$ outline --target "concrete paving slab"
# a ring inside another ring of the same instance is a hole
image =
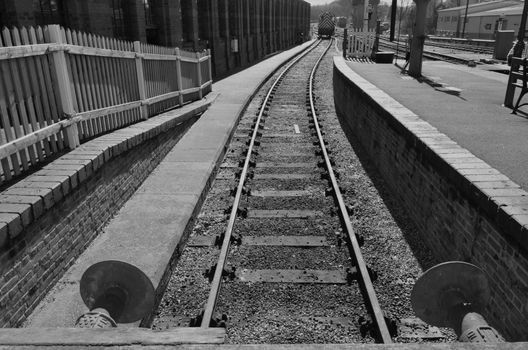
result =
[[[179,147],[180,152],[171,153],[164,158],[164,162],[190,162],[199,161],[198,155],[199,156],[211,158],[217,158],[221,155],[221,150],[217,148],[213,147],[205,148],[191,147],[194,145],[186,145],[186,147]]]
[[[528,189],[528,174],[525,170],[525,166],[528,162],[528,119],[518,115],[511,115],[511,109],[502,106],[504,99],[508,75],[442,62],[424,61],[422,73],[426,76],[437,76],[445,83],[463,90],[459,96],[444,93],[435,89],[427,84],[413,79],[404,79],[399,68],[393,65],[370,65],[351,62],[346,62],[352,70],[388,94],[404,106],[448,136],[473,154],[517,183],[524,189]]]
[[[157,194],[161,195],[169,193],[190,194],[200,196],[207,184],[209,178],[205,176],[201,176],[201,174],[211,174],[215,165],[207,162],[187,162],[183,163],[171,162],[172,167],[163,163],[163,167],[157,168],[150,177],[145,181],[144,185],[136,192],[143,194]]]
[[[149,346],[160,345],[201,344],[219,344],[224,342],[226,332],[224,328],[211,328],[207,329],[197,328],[175,328],[165,331],[154,331],[147,329],[85,329],[71,328],[67,329],[43,328],[35,328],[33,329],[20,329],[8,331],[4,329],[0,329],[0,345],[22,344],[26,346],[57,346],[58,339],[61,339],[63,344],[70,346],[80,345],[95,346],[111,346],[142,345]],[[22,337],[24,342],[19,342]]]

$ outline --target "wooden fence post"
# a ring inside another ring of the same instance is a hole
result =
[[[72,92],[70,87],[71,77],[67,65],[65,52],[61,50],[52,52],[52,61],[60,100],[62,113],[71,118],[76,112],[74,109],[73,98]],[[66,137],[69,149],[74,149],[80,145],[78,127],[76,123],[74,123],[66,127]],[[65,43],[62,36],[60,25],[49,25],[48,29],[51,41],[55,43],[61,44]]]
[[[197,62],[197,77],[199,89],[199,99],[202,99],[203,95],[202,86],[202,79],[201,64],[200,60],[201,58],[201,54],[197,52],[196,54]]]
[[[140,108],[141,118],[147,121],[148,117],[148,107],[144,104],[146,99],[146,94],[144,74],[143,67],[143,60],[141,54],[141,46],[139,41],[134,41],[134,50],[136,54],[136,58],[135,58],[137,78],[139,94],[139,97],[142,103]]]
[[[180,93],[179,97],[179,101],[181,107],[182,106],[184,101],[183,98],[182,76],[181,66],[181,62],[180,49],[176,47],[175,51],[176,57],[176,71],[177,69],[176,75],[178,88]]]
[[[209,49],[207,50],[208,60],[209,74],[208,81],[212,81],[212,61],[211,50]]]

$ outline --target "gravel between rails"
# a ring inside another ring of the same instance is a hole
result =
[[[410,301],[410,294],[415,282],[425,270],[441,262],[435,259],[433,253],[424,244],[417,229],[398,202],[391,194],[378,172],[353,137],[347,138],[336,115],[332,85],[333,55],[329,54],[321,63],[315,77],[314,91],[317,97],[316,104],[326,134],[325,139],[329,142],[328,149],[332,151],[332,157],[336,163],[336,168],[340,176],[339,181],[341,188],[345,190],[344,199],[354,210],[351,216],[355,230],[366,239],[362,249],[366,262],[378,272],[378,279],[374,284],[381,307],[391,316],[399,319],[414,316]],[[456,334],[450,329],[441,329],[445,338],[437,341],[456,341]],[[414,341],[396,337],[395,341],[404,342]],[[334,51],[334,55],[340,54]]]
[[[331,216],[331,197],[323,196],[328,183],[320,179],[321,169],[316,167],[320,159],[313,156],[316,147],[299,147],[299,141],[310,135],[305,109],[294,105],[293,101],[278,98],[272,102],[282,101],[283,105],[275,111],[277,115],[287,115],[292,118],[286,120],[268,117],[263,131],[274,134],[293,133],[293,125],[297,124],[303,137],[280,138],[279,143],[268,143],[270,138],[261,138],[262,145],[256,158],[260,162],[311,162],[315,167],[301,170],[270,167],[252,168],[255,178],[245,183],[253,191],[292,190],[309,190],[311,195],[295,199],[244,196],[241,205],[249,210],[262,208],[285,209],[320,209],[325,215],[303,219],[280,218],[268,219],[257,218],[237,219],[233,234],[243,236],[298,235],[319,235],[326,238],[329,247],[307,248],[248,246],[232,245],[228,259],[228,267],[259,269],[345,269],[352,266],[346,247],[338,244],[342,230],[337,216]],[[413,317],[409,296],[415,281],[425,269],[436,263],[431,252],[422,244],[416,229],[385,188],[381,179],[357,146],[342,131],[333,104],[332,79],[332,57],[335,52],[332,48],[322,62],[316,76],[315,92],[318,97],[316,103],[337,170],[340,174],[339,184],[345,191],[345,200],[353,210],[352,220],[358,233],[364,237],[363,253],[369,266],[378,272],[379,278],[374,284],[382,308],[393,318]],[[357,284],[352,280],[351,285],[255,283],[231,281],[222,286],[216,310],[228,316],[226,342],[231,343],[336,343],[373,342],[373,338],[360,334],[357,318],[368,315]],[[175,268],[156,314],[152,329],[164,329],[188,325],[188,318],[197,316],[206,302],[210,287],[204,271],[215,264],[219,249],[212,247],[186,247]],[[202,236],[214,237],[226,230],[227,218],[222,212],[232,204],[233,198],[229,193],[237,184],[238,165],[249,138],[249,129],[270,82],[269,81],[247,108],[210,192],[204,204],[190,238]],[[311,174],[310,178],[291,181],[283,180],[259,179],[257,174]],[[437,341],[453,341],[456,337],[452,331],[441,329],[445,337]],[[285,79],[283,85],[291,84],[304,79],[299,69],[295,78]],[[347,318],[344,322],[322,322],[320,317]],[[303,107],[305,97],[304,86],[298,95]],[[405,342],[422,340],[395,337],[396,341]]]

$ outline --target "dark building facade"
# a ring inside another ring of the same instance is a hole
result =
[[[215,77],[224,76],[238,68],[246,66],[276,51],[285,49],[306,40],[309,29],[310,5],[302,0],[0,0],[0,26],[30,26],[52,24],[59,24],[72,29],[133,41],[137,40],[163,46],[175,46],[189,50],[211,49],[213,56],[213,73]]]

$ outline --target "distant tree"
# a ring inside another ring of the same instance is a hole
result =
[[[377,8],[378,20],[379,18],[382,22],[386,22],[390,21],[391,6],[389,4],[383,3],[381,4],[379,4]]]
[[[328,4],[311,7],[311,21],[318,21],[322,12],[330,12],[338,16],[348,16],[352,21],[348,26],[357,27],[362,27],[363,23],[363,12],[364,0],[336,0]],[[373,10],[369,24],[369,28],[375,28],[377,18],[383,19],[386,15],[385,12],[387,9],[388,5],[379,5],[381,0],[370,0]]]
[[[398,8],[396,12],[396,35],[408,34],[412,33],[412,29],[414,21],[415,15],[414,7],[415,7],[413,0],[401,0],[399,4],[398,3]]]

